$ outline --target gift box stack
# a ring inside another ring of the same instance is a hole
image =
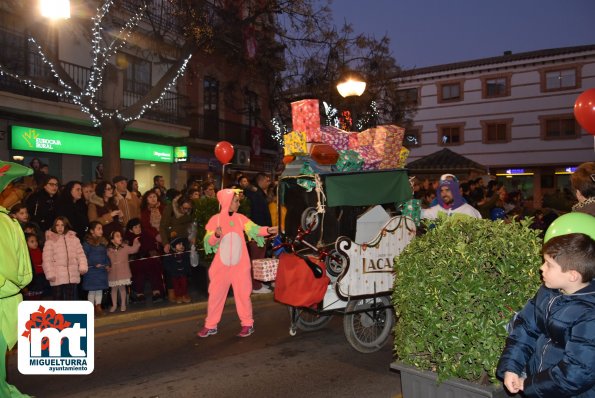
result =
[[[398,167],[404,133],[404,129],[395,125],[384,125],[368,129],[355,135],[349,137],[349,148],[358,151],[364,159],[364,170],[385,169],[394,168]]]
[[[265,258],[263,259],[258,259],[252,260],[253,278],[260,281],[267,282],[273,281],[276,279],[277,271],[279,260],[272,258]]]
[[[307,99],[291,103],[292,113],[293,131],[285,136],[285,155],[308,155],[319,165],[336,165],[337,170],[343,171],[371,170],[404,167],[408,152],[402,145],[405,129],[395,125],[384,125],[368,129],[359,133],[345,131],[332,126],[320,126],[319,100],[314,99]],[[355,151],[359,156],[353,155]]]

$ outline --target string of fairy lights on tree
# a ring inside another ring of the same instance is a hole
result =
[[[125,123],[131,122],[139,119],[149,110],[164,99],[170,89],[174,87],[177,81],[185,72],[192,55],[188,55],[184,60],[174,76],[165,87],[157,98],[141,106],[139,112],[135,115],[127,117],[118,110],[110,112],[106,112],[99,108],[96,98],[102,85],[104,73],[111,58],[122,48],[126,45],[134,30],[140,22],[147,7],[144,3],[120,30],[113,40],[107,45],[102,45],[102,28],[101,24],[114,2],[110,0],[104,3],[102,7],[98,8],[93,21],[91,46],[92,50],[92,65],[89,78],[84,88],[74,88],[67,84],[45,53],[42,46],[31,37],[30,41],[41,57],[43,64],[47,66],[53,76],[57,81],[62,90],[56,89],[38,84],[32,80],[12,72],[0,64],[0,76],[7,76],[30,88],[54,95],[63,100],[70,100],[89,116],[95,127],[101,126],[101,120],[109,120],[115,117]]]
[[[284,135],[288,133],[288,130],[287,126],[283,123],[279,117],[275,117],[271,119],[271,125],[272,123],[274,133],[271,135],[274,140],[282,147],[284,147]]]

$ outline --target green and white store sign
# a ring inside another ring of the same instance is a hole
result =
[[[18,150],[34,151],[87,156],[102,157],[102,138],[98,136],[92,136],[49,130],[13,125],[11,131],[11,149]],[[174,147],[170,146],[126,140],[120,140],[120,146],[121,158],[127,159],[153,161],[160,162],[173,163],[174,159]]]

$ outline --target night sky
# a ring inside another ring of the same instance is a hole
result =
[[[407,68],[428,66],[501,55],[507,49],[515,53],[561,47],[595,44],[595,0],[500,0],[496,1],[482,0],[334,0],[331,6],[335,25],[341,25],[344,20],[352,24],[356,33],[367,33],[379,38],[386,34],[391,38],[392,55],[400,66]]]

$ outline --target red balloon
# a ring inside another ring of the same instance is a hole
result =
[[[581,126],[584,130],[593,135],[595,135],[595,87],[582,93],[577,99],[574,106],[574,114],[577,121]]]
[[[214,153],[217,159],[223,164],[230,163],[234,155],[234,148],[232,144],[226,141],[222,141],[217,143],[214,150]]]

